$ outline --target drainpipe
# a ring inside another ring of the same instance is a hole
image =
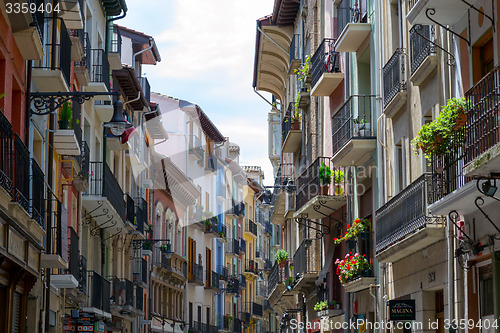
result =
[[[132,67],[135,72],[135,62],[136,56],[137,56],[145,52],[150,50],[155,46],[155,42],[153,38],[151,38],[149,39],[150,43],[150,46],[145,49],[144,49],[133,54],[132,61]],[[136,74],[137,76],[137,73]]]
[[[126,4],[124,0],[120,0],[120,4],[123,11],[123,14],[119,16],[111,18],[107,18],[106,20],[105,41],[105,52],[107,56],[109,52],[109,48],[111,41],[109,38],[110,32],[110,30],[112,34],[112,25],[109,24],[113,22],[113,21],[121,19],[125,17],[127,13],[127,8]]]
[[[369,292],[373,299],[374,309],[374,316],[376,322],[377,320],[377,297],[376,295],[372,293],[372,287],[375,288],[380,287],[380,284],[370,284],[369,287]],[[377,332],[378,330],[379,329],[375,329],[374,332]],[[379,322],[381,322],[380,320]]]

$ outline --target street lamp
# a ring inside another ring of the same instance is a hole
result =
[[[110,121],[104,124],[103,126],[110,129],[111,133],[116,136],[122,135],[124,131],[132,126],[129,122],[125,121],[123,114],[123,104],[120,100],[116,100],[113,105],[113,115]]]
[[[171,259],[173,252],[171,249],[171,244],[169,239],[167,239],[166,242],[166,251],[164,252],[167,259]]]

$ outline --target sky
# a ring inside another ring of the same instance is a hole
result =
[[[272,167],[268,157],[267,115],[271,107],[255,93],[252,88],[256,30],[256,20],[272,12],[274,0],[253,0],[249,2],[240,0],[126,0],[128,9],[127,16],[115,23],[153,36],[161,56],[161,62],[154,66],[143,66],[143,72],[148,78],[152,91],[186,100],[199,105],[210,118],[224,136],[229,137],[230,141],[240,145],[240,165],[261,165],[265,174],[265,185],[273,185]],[[270,94],[264,95],[270,100]]]

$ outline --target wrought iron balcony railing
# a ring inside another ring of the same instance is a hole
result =
[[[147,202],[142,197],[140,198],[136,198],[135,200],[136,206],[135,210],[136,218],[136,230],[142,233],[145,231],[145,227],[147,223]]]
[[[113,35],[111,43],[111,48],[110,52],[117,53],[121,55],[122,41],[122,39],[120,31],[118,27],[114,27],[113,30]]]
[[[148,107],[150,104],[150,92],[151,90],[149,82],[147,78],[145,77],[138,77],[139,82],[143,93],[146,100],[148,104]]]
[[[222,265],[218,265],[217,268],[217,272],[219,275],[221,280],[224,281],[228,281],[228,271],[227,267],[226,267]]]
[[[467,159],[467,151],[465,141],[466,140],[465,135],[472,135],[468,132],[472,130],[466,126],[465,129],[459,129],[453,132],[448,139],[449,146],[446,152],[441,156],[433,155],[431,156],[432,180],[432,190],[429,195],[431,199],[431,202],[435,202],[464,185],[472,179],[464,176],[463,167],[466,163]]]
[[[429,224],[444,224],[446,220],[440,216],[433,216],[428,213],[427,206],[433,203],[433,187],[431,174],[424,174],[420,177],[376,211],[377,224],[376,225],[376,251],[380,252],[408,235],[413,233],[423,228]]]
[[[241,325],[241,321],[240,319],[235,317],[233,320],[233,330],[231,330],[235,333],[241,333],[242,331]]]
[[[410,62],[411,74],[415,73],[415,72],[428,56],[436,53],[434,45],[428,40],[433,40],[434,32],[434,27],[429,25],[423,26],[415,25],[410,30]]]
[[[342,148],[351,140],[355,138],[373,137],[374,133],[373,128],[373,122],[371,112],[372,107],[375,96],[371,95],[353,95],[344,103],[336,114],[332,117],[332,146],[334,154]]]
[[[324,73],[340,73],[340,54],[334,51],[334,47],[335,39],[324,38],[320,45],[314,54],[311,60],[311,70],[312,72],[311,77],[312,81],[311,85],[313,88]]]
[[[282,121],[281,128],[282,131],[281,136],[282,141],[281,139],[282,144],[284,143],[291,129],[292,115],[295,109],[295,102],[290,102],[286,112]]]
[[[243,275],[240,276],[240,281],[239,286],[240,284],[240,289],[246,289],[247,285],[246,277]]]
[[[49,206],[50,208],[47,214],[47,223],[48,221],[47,230],[51,235],[51,242],[46,247],[46,253],[53,255],[58,255],[66,259],[68,256],[68,249],[67,245],[68,230],[67,221],[63,220],[62,215],[62,205],[60,201],[51,193],[49,195]]]
[[[263,315],[263,308],[262,304],[257,303],[253,302],[252,305],[251,309],[251,313],[252,315],[262,317]]]
[[[248,219],[246,219],[245,222],[245,231],[250,233],[256,236],[257,236],[257,226],[252,220]]]
[[[46,18],[44,22],[49,23],[53,26],[58,26],[56,34],[57,34],[56,39],[58,42],[44,44],[44,59],[35,63],[34,68],[40,68],[46,70],[60,70],[68,86],[69,86],[71,69],[71,42],[69,34],[63,19],[61,18],[52,18],[48,19]]]
[[[268,296],[267,291],[267,287],[265,283],[266,282],[257,282],[255,292],[256,290],[256,295],[257,297],[261,297],[265,298]]]
[[[89,281],[89,292],[87,292],[88,297],[87,302],[88,307],[93,307],[104,311],[110,314],[110,304],[111,286],[110,282],[95,271],[88,271]]]
[[[494,69],[485,76],[465,94],[467,108],[466,139],[467,144],[466,147],[465,164],[469,163],[500,142],[500,100],[498,97],[500,94],[500,65],[497,65]]]
[[[341,196],[345,196],[345,192],[347,189],[347,180],[346,182],[347,175],[346,168],[340,167],[334,167],[329,157],[319,157],[309,165],[297,178],[296,208],[299,209],[313,198],[320,195]],[[338,174],[337,184],[333,176],[331,178],[331,182],[324,185],[320,178],[320,169],[324,163],[332,172],[332,174]],[[327,189],[323,186],[329,186],[334,184],[333,190]]]
[[[202,284],[203,284],[203,266],[195,263],[193,262],[189,262],[188,265],[188,281],[191,282],[196,282]]]
[[[321,270],[320,243],[320,239],[304,239],[299,247],[296,251],[293,257],[294,270],[294,274],[318,274]]]
[[[134,296],[134,286],[133,282],[127,279],[120,279],[116,277],[110,277],[109,279],[112,285],[112,290],[111,299],[115,305],[122,306],[128,306],[135,307]]]
[[[135,308],[138,310],[144,310],[144,289],[140,286],[136,285],[136,291],[135,304]]]
[[[12,173],[10,179],[13,180],[11,190],[13,201],[19,203],[24,210],[28,213],[30,212],[30,204],[29,200],[30,196],[30,181],[29,177],[30,165],[30,156],[28,148],[24,144],[18,135],[14,133],[13,138],[13,142],[9,143],[11,144],[10,156],[7,156],[7,163],[12,163],[9,169]],[[40,189],[33,189],[36,191],[40,191]]]
[[[108,166],[102,162],[90,162],[89,165],[89,186],[84,195],[89,196],[98,196],[107,198],[115,209],[121,218],[125,221],[125,214],[126,212],[123,192],[120,187],[114,175]]]
[[[81,141],[81,145],[80,148],[81,154],[78,156],[76,158],[80,166],[80,171],[78,175],[82,177],[88,181],[89,175],[90,151],[88,143],[85,141]]]
[[[86,287],[87,283],[86,282],[87,277],[86,268],[86,259],[80,255],[79,244],[79,237],[73,228],[69,228],[69,253],[68,257],[69,259],[69,263],[67,273],[73,276],[78,282],[78,288],[81,292],[85,293],[87,292]]]
[[[405,50],[399,47],[383,68],[384,96],[384,107],[386,107],[395,97],[399,92],[406,91],[405,62],[406,57]]]
[[[247,259],[245,263],[245,272],[247,273],[251,273],[257,275],[259,274],[259,270],[258,265],[254,260],[249,260]]]
[[[134,199],[127,193],[126,196],[126,218],[131,224],[135,224],[136,222],[135,203]]]
[[[91,82],[95,82],[104,83],[108,91],[110,91],[110,79],[109,64],[107,56],[104,50],[100,49],[91,49],[91,69],[90,76]]]
[[[245,253],[246,251],[246,242],[245,240],[240,238],[239,241],[239,251]]]
[[[365,1],[360,2],[356,0],[352,8],[351,5],[351,0],[341,0],[337,7],[337,32],[336,37],[338,38],[348,23],[366,23],[367,11],[366,5],[364,5],[368,3]]]
[[[272,268],[268,279],[268,294],[270,295],[274,290],[279,283],[282,283],[283,279],[283,275],[282,271],[277,262],[276,262]]]
[[[272,236],[272,224],[270,222],[266,222],[264,226],[264,233],[270,235],[268,236]]]
[[[91,60],[91,44],[89,36],[87,32],[85,32],[82,37],[83,41],[82,45],[83,47],[83,58],[79,61],[75,61],[74,64],[75,68],[78,67],[84,67],[90,70]]]
[[[45,203],[46,185],[44,175],[36,160],[32,159],[31,161],[32,177],[32,183],[31,190],[32,188],[31,203],[31,215],[34,220],[38,222],[39,225],[45,228],[46,214],[46,201]],[[0,160],[0,166],[2,163]],[[1,169],[0,172],[1,175]]]
[[[237,239],[229,239],[227,243],[226,244],[226,252],[234,255],[239,255],[240,250],[239,249],[239,240]]]

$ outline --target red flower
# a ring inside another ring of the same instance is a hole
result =
[[[349,270],[351,269],[349,268],[351,268],[349,264],[347,264],[346,269]]]
[[[350,228],[350,225],[347,225],[347,230],[351,229]]]

